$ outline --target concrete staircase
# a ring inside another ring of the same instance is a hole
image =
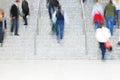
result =
[[[93,55],[95,56],[95,54],[98,54],[99,56],[100,52],[98,48],[98,44],[96,44],[95,33],[94,25],[92,23],[92,17],[91,16],[92,10],[94,3],[90,2],[92,3],[90,5],[88,1],[87,4],[86,2],[84,6],[85,8],[86,22],[87,26],[86,30],[87,34],[88,46],[88,51],[90,56],[94,56]],[[116,27],[115,25],[114,34],[111,38],[111,40],[113,47],[113,51],[111,52],[107,52],[107,58],[112,59],[119,59],[120,57],[120,46],[117,45],[119,33],[120,29],[116,28]],[[105,1],[101,1],[101,4],[103,5],[103,9],[104,8],[107,2],[108,1],[103,0]],[[89,13],[91,14],[86,14]]]
[[[46,7],[46,0],[29,0],[30,8],[29,24],[28,26],[24,26],[23,20],[20,16],[20,28],[19,32],[20,36],[11,36],[10,33],[10,25],[9,10],[12,3],[12,0],[5,0],[0,3],[0,8],[2,8],[5,10],[8,26],[8,30],[5,37],[4,46],[2,47],[0,47],[0,59],[3,60],[22,60],[28,60],[51,59],[67,59],[67,60],[71,59],[75,59],[94,60],[99,60],[101,55],[98,46],[98,44],[95,38],[95,31],[94,26],[92,23],[91,13],[94,2],[89,0],[88,2],[84,4],[85,10],[85,20],[87,27],[85,28],[86,34],[86,36],[84,32],[84,25],[82,13],[82,6],[81,8],[80,0],[59,0],[61,5],[62,5],[62,8],[67,15],[69,20],[69,24],[66,24],[65,27],[65,33],[63,41],[59,44],[57,42],[56,37],[55,35],[51,35],[51,21],[49,20],[48,11]],[[120,47],[118,46],[117,45],[118,35],[119,29],[115,28],[114,35],[111,39],[113,46],[113,52],[109,53],[108,51],[107,54],[108,59],[120,59]],[[8,3],[8,5],[4,6],[3,7],[1,3],[5,4]],[[102,2],[103,6],[106,4],[103,0]]]
[[[66,24],[65,27],[65,35],[63,40],[59,45],[57,42],[56,37],[55,35],[51,35],[51,27],[49,19],[48,12],[45,6],[45,0],[44,0],[41,5],[41,19],[39,23],[40,23],[39,26],[39,35],[37,37],[37,55],[38,59],[39,57],[43,58],[56,59],[77,59],[81,58],[85,59],[88,57],[85,54],[85,37],[83,33],[83,23],[81,15],[82,10],[81,7],[79,0],[59,0],[61,5],[62,5],[62,8],[67,15],[68,17],[69,15],[69,24]]]
[[[36,14],[38,11],[39,4],[39,0],[35,1],[37,0],[30,0],[29,2],[31,11],[30,9],[30,13],[29,21],[29,25],[28,26],[24,26],[23,20],[20,16],[19,32],[20,36],[18,36],[10,35],[10,27],[11,27],[9,14],[10,6],[12,5],[13,1],[11,0],[6,0],[1,2],[3,2],[3,6],[5,4],[9,4],[5,6],[0,7],[4,9],[6,15],[7,23],[8,31],[6,33],[3,47],[0,47],[0,59],[6,59],[4,60],[9,59],[7,60],[12,59],[27,59],[31,58],[30,59],[34,57],[34,40],[35,30],[37,22],[37,18]],[[20,7],[21,9],[21,5],[20,3]]]

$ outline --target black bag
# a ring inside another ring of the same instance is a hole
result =
[[[53,23],[52,26],[52,31],[53,33],[56,32],[56,24]]]
[[[113,50],[112,47],[112,46],[107,50],[111,52]]]

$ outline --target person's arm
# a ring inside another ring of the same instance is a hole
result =
[[[5,19],[5,28],[4,30],[6,33],[7,29],[7,23]]]
[[[13,6],[11,6],[10,12],[10,16],[12,19],[12,10]]]
[[[28,2],[27,1],[28,9],[28,15],[30,15],[30,10]]]
[[[106,8],[105,6],[104,13],[104,19],[106,16]]]

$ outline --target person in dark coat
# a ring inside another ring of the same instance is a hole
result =
[[[59,1],[57,0],[47,0],[47,4],[49,15],[50,19],[52,19],[52,15],[57,7],[58,7],[59,3]]]
[[[25,22],[24,26],[25,25],[28,25],[27,18],[26,18],[29,14],[29,6],[27,1],[25,0],[22,1],[22,6],[23,18]]]
[[[14,1],[16,2],[11,6],[10,12],[11,22],[11,32],[13,32],[15,28],[15,34],[14,32],[15,36],[19,36],[18,32],[19,22],[19,12],[20,14],[18,6],[19,2],[19,0]]]
[[[6,21],[4,17],[4,13],[2,9],[0,9],[0,42],[2,47],[3,45],[4,36],[4,32],[5,32],[7,28],[6,25]]]

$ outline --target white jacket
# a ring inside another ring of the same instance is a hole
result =
[[[101,27],[103,28],[98,28],[96,31],[96,38],[98,42],[106,42],[108,39],[109,41],[109,39],[111,36],[109,29],[105,27]]]

